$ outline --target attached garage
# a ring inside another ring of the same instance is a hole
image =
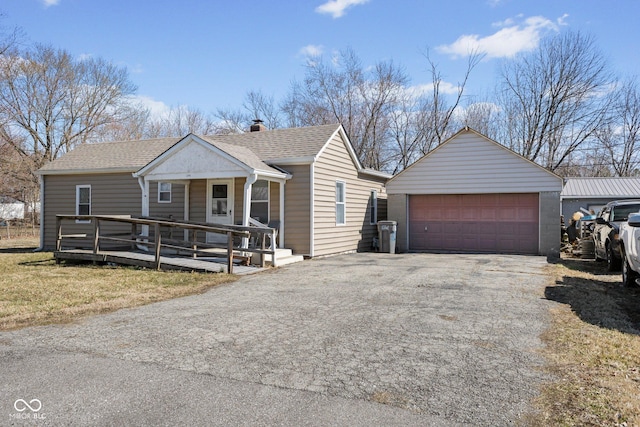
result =
[[[436,149],[390,180],[387,184],[389,199],[389,218],[398,222],[398,251],[457,252],[552,255],[558,253],[560,242],[560,208],[559,195],[562,188],[562,179],[495,142],[466,127]]]

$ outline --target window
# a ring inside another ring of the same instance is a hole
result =
[[[254,219],[264,224],[268,224],[269,220],[269,182],[265,180],[258,180],[252,185],[251,196],[251,207],[250,216]]]
[[[167,182],[159,182],[158,185],[158,203],[171,203],[172,189],[172,184]]]
[[[91,215],[91,185],[76,185],[76,215]],[[91,222],[89,221],[79,220],[76,222]]]
[[[375,190],[371,190],[370,197],[370,224],[373,225],[377,224],[377,213],[378,209],[377,202],[377,191]]]
[[[336,225],[346,225],[346,199],[345,195],[346,191],[346,182],[336,181]]]

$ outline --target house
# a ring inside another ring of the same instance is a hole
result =
[[[560,192],[563,186],[561,178],[494,141],[469,128],[464,128],[411,166],[392,178],[387,184],[389,210],[387,218],[398,222],[397,244],[399,251],[469,252],[558,255],[560,242]]]
[[[7,196],[0,196],[0,219],[23,219],[25,216],[25,203],[12,198]]]
[[[279,230],[278,246],[292,250],[294,254],[311,257],[371,249],[377,218],[386,219],[386,194],[384,185],[389,175],[362,167],[342,126],[337,124],[299,128],[268,130],[258,121],[245,134],[200,136],[192,134],[182,137],[81,145],[40,169],[42,210],[41,233],[41,247],[51,249],[56,244],[55,219],[57,214],[138,215],[221,224],[270,225]],[[90,224],[74,224],[80,232],[88,232]]]
[[[573,213],[583,210],[597,214],[604,205],[611,201],[625,199],[640,199],[640,177],[632,178],[611,177],[603,178],[567,178],[560,196],[562,208],[562,214],[567,222]]]

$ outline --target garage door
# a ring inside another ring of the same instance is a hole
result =
[[[416,251],[439,251],[538,254],[539,217],[538,193],[520,194],[426,195],[409,195],[409,249]]]

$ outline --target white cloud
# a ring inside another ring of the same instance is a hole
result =
[[[313,58],[321,56],[323,52],[323,46],[319,45],[312,45],[310,44],[300,49],[299,53],[304,56]]]
[[[45,7],[55,6],[59,4],[60,0],[41,0]]]
[[[315,11],[318,13],[327,14],[331,14],[334,19],[342,17],[347,9],[353,6],[367,3],[370,0],[330,0],[316,8]]]
[[[405,91],[406,93],[414,97],[418,97],[424,95],[432,95],[433,93],[434,87],[433,83],[428,83],[424,84],[405,87]],[[454,95],[458,93],[458,85],[453,84],[449,82],[444,81],[440,81],[439,89],[439,93],[442,94],[449,95],[453,94]]]
[[[131,102],[139,104],[150,111],[150,115],[152,119],[164,119],[168,117],[172,109],[162,101],[158,101],[148,96],[142,95],[135,95],[131,97]]]
[[[488,58],[512,57],[520,52],[533,50],[537,47],[542,36],[551,31],[558,31],[558,25],[564,25],[564,19],[568,15],[564,15],[556,23],[542,16],[535,16],[524,19],[520,24],[511,19],[492,24],[501,28],[494,34],[483,37],[476,34],[462,35],[453,44],[439,46],[435,49],[441,53],[447,54],[454,58],[467,56],[472,52],[483,54]]]

